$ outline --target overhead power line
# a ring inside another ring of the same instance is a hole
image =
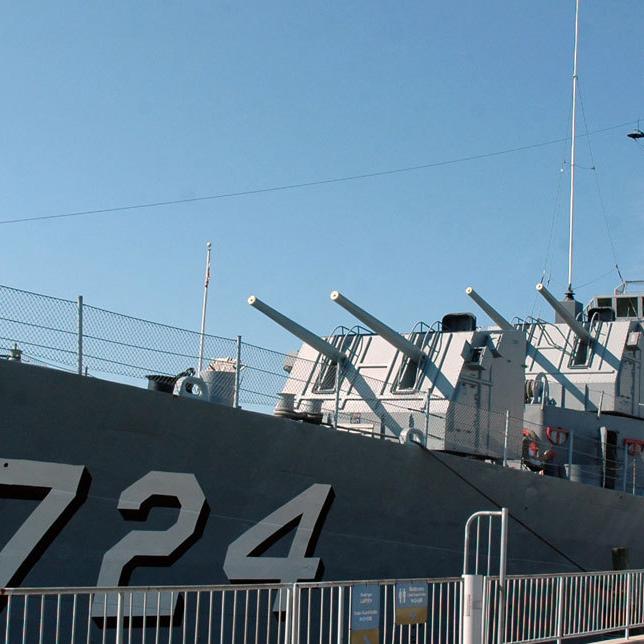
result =
[[[564,137],[538,143],[473,155],[397,168],[358,174],[314,180],[305,182],[279,185],[233,192],[226,192],[189,198],[140,203],[113,207],[16,218],[0,220],[0,225],[49,220],[96,215],[102,215],[134,210],[240,197],[340,183],[410,172],[467,162],[536,149],[564,142],[570,137]],[[590,132],[585,135],[596,134],[622,128],[633,123],[633,120]]]

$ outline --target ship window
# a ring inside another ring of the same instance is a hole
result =
[[[337,363],[325,357],[322,362],[319,375],[314,388],[314,393],[331,392],[335,391],[335,386],[337,371]]]
[[[472,351],[472,356],[471,354],[470,362],[476,364],[480,364],[481,362],[484,347],[474,347]]]
[[[574,347],[572,355],[569,364],[570,367],[584,367],[589,364],[592,353],[587,341],[577,338]]]
[[[327,393],[334,392],[336,387],[337,371],[337,362],[325,356],[321,356],[320,368],[319,373],[313,388],[313,393]],[[328,338],[329,342],[342,353],[346,355],[348,360],[353,361],[359,353],[362,341],[362,336],[353,332],[345,332],[347,333],[334,335]]]
[[[636,297],[618,297],[617,300],[617,312],[616,310],[617,317],[637,317],[638,313],[637,311],[638,305]]]
[[[419,372],[418,363],[403,354],[403,359],[395,381],[392,390],[396,392],[415,390],[417,384]],[[422,348],[426,333],[413,333],[409,339],[417,347]]]
[[[597,306],[600,307],[607,307],[612,308],[613,306],[612,298],[598,298],[597,301]]]
[[[410,359],[406,359],[406,363],[399,379],[397,383],[396,390],[407,390],[414,389],[417,377],[418,369],[417,363]]]

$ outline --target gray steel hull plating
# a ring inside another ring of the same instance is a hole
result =
[[[331,485],[333,491],[309,536],[305,557],[319,558],[322,564],[310,575],[326,580],[458,575],[462,569],[463,525],[472,512],[506,506],[510,509],[509,573],[610,569],[612,547],[629,547],[631,567],[644,567],[644,499],[423,450],[244,411],[177,398],[168,395],[16,363],[0,362],[0,466],[12,459],[86,466],[83,493],[17,570],[9,585],[36,586],[96,585],[105,553],[133,530],[164,531],[175,523],[178,511],[167,503],[157,504],[135,520],[116,509],[122,492],[151,471],[193,473],[208,502],[190,538],[172,555],[134,558],[120,581],[138,585],[219,583],[229,581],[223,565],[229,546],[266,517],[315,484]],[[43,498],[18,485],[0,484],[0,549],[11,539]],[[288,556],[296,521],[292,521],[277,534],[282,538],[250,554],[274,559]],[[259,581],[280,581],[280,568],[266,565]]]

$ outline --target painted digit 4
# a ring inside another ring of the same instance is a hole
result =
[[[316,579],[321,563],[321,559],[308,556],[315,543],[326,511],[333,497],[332,486],[325,484],[315,484],[266,517],[239,537],[228,547],[224,563],[224,571],[231,581],[291,582]],[[300,519],[287,557],[259,556],[290,529]]]
[[[138,562],[149,560],[163,560],[173,556],[195,536],[206,510],[206,499],[202,489],[193,474],[151,471],[121,493],[117,508],[123,512],[140,510],[156,497],[169,498],[178,501],[179,511],[176,523],[164,531],[136,530],[129,533],[104,554],[96,586],[118,586],[125,582],[130,569]],[[172,614],[176,608],[177,596],[170,592],[133,593],[131,612],[128,606],[128,616],[167,616]],[[98,593],[93,600],[92,617],[114,617],[117,613],[117,593]]]
[[[13,583],[29,570],[38,551],[49,544],[78,507],[81,496],[81,481],[86,472],[86,467],[63,464],[13,459],[0,459],[0,496],[11,497],[11,489],[19,490],[31,488],[48,490],[43,499],[3,548],[0,552],[0,587],[6,587]]]

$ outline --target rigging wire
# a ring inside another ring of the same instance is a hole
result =
[[[546,275],[550,275],[552,268],[551,264],[552,256],[552,246],[554,238],[554,233],[556,224],[559,218],[561,206],[562,187],[565,161],[564,160],[559,172],[559,178],[556,189],[550,228],[542,274],[542,282]],[[551,279],[548,276],[548,281]]]
[[[455,467],[451,465],[448,459],[444,455],[431,451],[426,452],[437,462],[495,506],[501,508],[503,504],[503,500],[494,498],[490,493],[472,481]],[[515,522],[564,559],[582,572],[586,571],[585,567],[570,556],[546,536],[542,534],[519,517],[512,514],[510,516]]]
[[[554,239],[554,232],[561,213],[561,207],[562,187],[564,174],[565,158],[565,144],[569,141],[568,137],[562,144],[561,149],[561,155],[563,159],[559,172],[559,176],[556,187],[551,217],[550,228],[542,272],[539,281],[549,287],[552,275],[552,246]],[[536,291],[534,291],[530,317],[540,317],[542,300]],[[570,122],[573,107],[569,106],[568,115],[566,122]]]
[[[67,212],[45,215],[0,220],[0,225],[86,216],[110,214],[120,212],[199,202],[233,198],[282,191],[300,189],[317,186],[355,181],[370,178],[399,174],[478,160],[545,147],[570,140],[570,137],[565,137],[522,146],[462,157],[385,170],[329,178],[297,183],[279,185],[260,188],[229,192],[179,199],[141,203],[105,208]],[[633,122],[629,121],[593,131],[592,135],[622,128]]]
[[[580,285],[575,285],[575,290],[579,290],[591,285],[612,274],[615,269],[613,266],[608,271],[591,280]],[[621,278],[621,272],[620,275]],[[618,271],[619,273],[619,268]]]
[[[549,287],[551,277],[551,263],[552,245],[554,238],[554,233],[556,222],[558,221],[561,207],[561,198],[564,168],[562,163],[559,173],[559,177],[555,192],[553,209],[551,219],[551,223],[542,272],[539,281]],[[541,302],[538,303],[539,295],[535,290],[531,308],[530,316],[540,317]]]
[[[622,282],[624,281],[619,267],[618,257],[612,233],[610,227],[599,179],[599,175],[592,150],[591,140],[586,117],[582,92],[581,83],[578,82],[578,93],[581,109],[589,155],[591,163],[591,170],[593,171],[594,181],[596,188],[601,211],[613,257],[615,263],[614,267],[618,274]]]

